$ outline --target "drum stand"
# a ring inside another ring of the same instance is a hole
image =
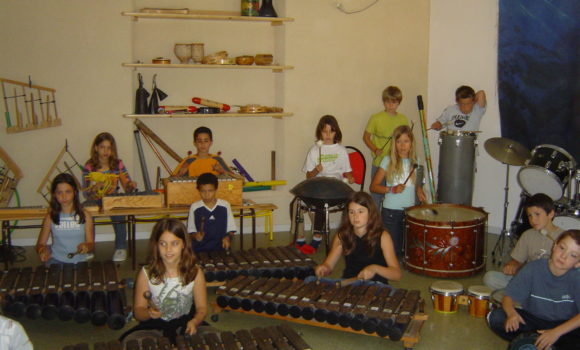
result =
[[[503,221],[502,231],[498,240],[496,243],[492,252],[492,263],[496,265],[496,256],[497,258],[497,266],[501,265],[502,261],[504,255],[515,246],[515,240],[511,232],[507,228],[507,212],[509,204],[508,200],[509,188],[509,170],[510,165],[506,163],[506,182],[504,190],[505,192],[504,204]],[[504,250],[507,241],[508,245],[508,250]]]

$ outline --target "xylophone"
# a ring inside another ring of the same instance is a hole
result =
[[[216,290],[216,302],[219,307],[261,314],[277,315],[282,317],[301,318],[308,321],[313,320],[331,325],[339,324],[341,327],[376,335],[389,338],[394,341],[400,340],[422,302],[419,291],[401,289],[393,290],[388,286],[361,284],[343,285],[317,281],[306,283],[302,280],[291,280],[240,275]]]
[[[59,319],[65,321],[73,319],[79,323],[85,323],[89,321],[96,326],[106,325],[115,330],[123,328],[126,322],[127,304],[123,286],[119,281],[116,267],[112,261],[100,262],[94,261],[89,263],[83,262],[76,264],[54,264],[47,268],[43,265],[36,267],[13,268],[7,271],[0,272],[0,297],[3,301],[3,311],[8,315],[14,317],[21,317],[25,315],[29,318],[34,319],[43,318],[49,320]]]
[[[165,191],[165,202],[167,206],[178,206],[189,205],[201,199],[196,183],[197,177],[170,177],[162,179]],[[242,205],[243,180],[227,176],[221,175],[218,178],[218,188],[215,197],[226,200],[232,205]]]
[[[311,350],[311,348],[296,331],[286,325],[280,325],[261,328],[256,328],[249,330],[239,330],[235,332],[209,333],[182,336],[177,336],[175,346],[173,346],[168,338],[145,338],[140,341],[135,339],[126,341],[125,348],[119,341],[101,342],[94,344],[94,350],[202,350],[256,350],[260,349],[269,350]],[[89,344],[85,343],[81,343],[76,345],[63,346],[62,350],[90,350]]]
[[[314,268],[316,264],[312,259],[295,248],[290,246],[273,247],[262,248],[231,252],[221,251],[203,252],[197,253],[198,260],[200,265],[205,270],[205,277],[207,282],[231,280],[239,275],[263,277],[271,277],[291,279],[295,277],[301,279],[314,274]]]
[[[151,191],[143,191],[141,192],[121,193],[117,193],[105,195],[102,199],[102,207],[104,211],[120,208],[160,208],[164,207],[164,197],[159,193]]]

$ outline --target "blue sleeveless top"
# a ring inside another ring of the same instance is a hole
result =
[[[52,245],[52,257],[62,263],[75,263],[86,260],[86,255],[82,254],[77,254],[71,260],[66,256],[70,253],[76,253],[78,244],[85,242],[85,225],[79,223],[79,217],[75,215],[60,213],[60,221],[58,225],[51,223]]]

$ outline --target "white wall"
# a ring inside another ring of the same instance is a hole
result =
[[[476,159],[477,172],[475,178],[473,206],[483,207],[489,214],[489,232],[500,233],[502,226],[506,166],[492,158],[484,149],[484,143],[487,139],[500,136],[500,124],[497,91],[497,47],[498,1],[456,0],[431,0],[431,10],[429,36],[429,98],[426,109],[429,125],[435,120],[446,106],[454,103],[454,90],[461,85],[470,85],[476,90],[486,90],[488,105],[487,112],[481,123],[481,132],[478,136],[478,155]],[[520,188],[517,182],[517,172],[520,167],[510,166],[509,195],[509,208],[507,218],[507,228],[513,219],[519,203]],[[434,131],[429,134],[431,153],[436,176],[438,167],[439,151],[437,142],[438,136]]]

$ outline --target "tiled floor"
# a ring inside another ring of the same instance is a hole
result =
[[[457,349],[486,350],[505,349],[508,345],[489,330],[483,318],[476,318],[469,315],[465,306],[461,306],[456,314],[443,314],[434,312],[430,298],[429,287],[437,278],[426,277],[405,271],[401,282],[393,283],[394,287],[410,289],[419,289],[425,301],[425,311],[429,316],[420,333],[420,340],[413,348],[419,350],[452,350]],[[60,350],[63,346],[85,342],[92,344],[99,341],[108,341],[114,339],[134,324],[135,320],[120,331],[113,331],[106,327],[95,327],[89,324],[78,324],[73,321],[68,322],[22,319],[20,320],[28,333],[36,349],[49,350]],[[315,350],[386,349],[403,349],[402,342],[394,342],[383,338],[355,334],[294,323],[290,323]],[[212,322],[208,316],[207,321],[218,330],[239,330],[280,323],[280,321],[262,317],[242,314],[235,312],[220,313],[218,322]],[[274,242],[269,242],[264,235],[259,235],[259,246],[288,244],[288,234],[276,233]],[[103,261],[110,258],[112,251],[112,243],[97,243],[96,259]],[[482,273],[472,277],[455,280],[466,288],[471,285],[482,284]],[[26,249],[27,260],[17,264],[21,266],[37,266],[38,260],[32,249]],[[134,277],[136,271],[132,271],[130,261],[120,264],[120,273],[122,278]],[[138,241],[138,262],[145,262],[147,241]],[[320,263],[323,254],[319,252],[313,258]],[[214,298],[214,292],[212,288],[209,292],[211,302]],[[489,236],[490,243],[494,243],[497,236]],[[127,296],[131,299],[132,290],[127,290]],[[494,244],[488,244],[488,251],[492,249]],[[335,274],[340,273],[338,268]]]

